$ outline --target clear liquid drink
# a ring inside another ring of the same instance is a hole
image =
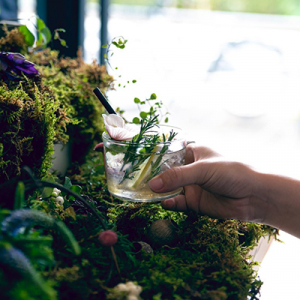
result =
[[[111,139],[108,134],[103,133],[103,137],[105,161],[105,166],[108,189],[111,194],[122,200],[137,202],[157,202],[174,196],[180,193],[181,189],[165,193],[156,193],[151,190],[148,185],[149,180],[155,176],[169,169],[184,165],[185,161],[186,141],[178,134],[175,139],[169,142],[159,142],[151,145],[147,143],[134,145],[126,141],[118,141]],[[125,155],[136,158],[135,161],[124,163]],[[170,131],[170,126],[161,126],[163,131]],[[178,128],[173,131],[178,131]]]

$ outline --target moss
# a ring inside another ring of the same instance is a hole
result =
[[[1,51],[10,52],[15,52],[25,54],[27,53],[27,47],[25,41],[24,35],[19,32],[18,28],[10,30],[9,31],[5,25],[2,28],[5,34],[5,36],[0,38],[0,47]]]
[[[58,105],[51,97],[52,96],[48,89],[35,82],[27,81],[25,77],[23,82],[10,84],[0,83],[0,141],[3,147],[0,166],[0,183],[2,183],[10,178],[20,174],[22,165],[30,165],[38,176],[44,176],[51,165],[52,146],[55,134],[54,130]]]
[[[0,159],[0,183],[20,174],[22,166],[27,165],[32,168],[35,174],[39,177],[44,176],[52,165],[53,143],[67,143],[70,139],[73,145],[72,161],[82,163],[87,153],[95,143],[100,141],[103,128],[102,114],[105,110],[93,93],[93,89],[98,85],[103,92],[112,87],[113,78],[109,76],[104,66],[100,66],[95,62],[89,65],[82,60],[80,51],[77,58],[59,58],[59,53],[48,48],[37,52],[28,52],[23,36],[17,29],[6,31],[6,36],[0,39],[0,51],[19,52],[27,56],[29,60],[35,63],[41,75],[33,80],[23,77],[20,83],[0,81],[1,89],[1,116],[0,120],[1,134],[0,141],[3,149]]]
[[[67,134],[71,139],[75,150],[72,158],[73,162],[78,161],[82,163],[84,158],[87,153],[95,143],[95,141],[100,141],[103,130],[102,112],[104,114],[104,109],[102,105],[93,93],[93,89],[98,86],[103,92],[113,88],[113,78],[107,72],[105,66],[99,66],[95,61],[91,64],[87,64],[82,60],[80,51],[76,59],[67,58],[58,58],[58,51],[54,51],[47,49],[36,54],[30,54],[29,59],[37,64],[37,67],[43,76],[43,80],[47,86],[51,86],[54,93],[60,102],[61,107],[67,112],[67,116],[74,121],[68,126]]]

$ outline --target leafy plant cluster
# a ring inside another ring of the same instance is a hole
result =
[[[36,48],[31,49],[27,47],[32,44],[32,37],[30,31],[26,31],[24,25],[10,31],[6,30],[6,35],[0,38],[0,51],[15,52],[25,55],[28,60],[34,62],[40,74],[33,80],[29,80],[25,75],[17,82],[0,79],[0,128],[1,133],[0,140],[0,183],[19,174],[22,166],[29,165],[38,176],[44,176],[52,165],[53,143],[67,143],[70,139],[77,151],[73,152],[73,162],[82,161],[87,153],[93,146],[95,140],[100,140],[103,129],[102,114],[105,110],[93,93],[93,88],[99,86],[103,92],[113,88],[113,79],[107,72],[105,66],[100,66],[95,62],[87,65],[82,59],[80,53],[76,59],[58,57],[59,53],[45,47],[50,37],[44,23],[38,19],[38,37],[36,41],[36,47],[41,48],[37,53]]]

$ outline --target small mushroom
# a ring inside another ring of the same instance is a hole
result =
[[[107,231],[102,231],[99,235],[98,239],[103,246],[112,246],[116,243],[118,239],[117,235],[114,231],[110,230],[105,230]]]
[[[165,245],[172,246],[176,242],[178,238],[177,231],[177,225],[173,220],[169,219],[163,219],[155,221],[151,224],[151,225],[148,232],[148,236],[150,243],[153,247],[160,247]]]

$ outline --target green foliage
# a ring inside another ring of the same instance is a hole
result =
[[[38,176],[44,176],[52,164],[53,142],[56,135],[55,128],[56,126],[58,135],[63,129],[58,122],[65,122],[64,116],[58,111],[59,103],[55,100],[51,91],[39,82],[29,81],[25,78],[18,83],[12,82],[7,84],[0,81],[0,142],[3,146],[3,151],[0,160],[0,184],[6,180],[20,174],[22,165],[30,165]]]
[[[52,39],[52,35],[51,32],[44,22],[43,20],[38,17],[34,17],[27,20],[30,21],[34,25],[35,29],[36,39],[34,33],[26,26],[28,25],[23,25],[19,26],[19,31],[24,37],[26,45],[30,47],[34,47],[36,49],[40,48],[44,48],[50,43]],[[59,33],[61,32],[65,32],[65,30],[63,29],[56,29],[55,31],[54,29],[54,34],[53,39],[55,40],[59,40],[61,44],[61,45],[66,46],[66,41],[61,38]]]
[[[142,102],[139,98],[135,97],[133,101],[137,105],[140,112],[140,118],[137,117],[133,118],[132,122],[138,125],[141,121],[146,119],[154,115],[158,115],[159,117],[156,122],[158,124],[162,122],[162,120],[166,123],[168,123],[168,119],[166,116],[170,113],[168,112],[163,110],[163,105],[162,101],[158,101],[155,93],[152,93],[149,98]],[[145,106],[150,107],[148,111]],[[153,101],[156,100],[155,102]]]
[[[21,25],[19,28],[20,33],[22,33],[24,35],[25,41],[28,46],[33,46],[34,42],[35,42],[35,38],[31,31],[30,31],[26,25]]]
[[[70,138],[75,148],[79,145],[78,151],[74,151],[73,161],[83,160],[88,150],[92,148],[96,140],[100,141],[103,130],[102,114],[104,109],[93,93],[93,87],[99,86],[103,92],[112,87],[112,77],[108,75],[105,66],[100,66],[95,62],[89,65],[85,63],[79,55],[77,59],[59,58],[58,53],[47,48],[41,51],[28,53],[26,49],[26,35],[18,30],[8,31],[6,37],[0,38],[0,51],[20,52],[27,56],[30,61],[34,62],[41,75],[31,82],[25,77],[18,83],[12,82],[6,83],[0,80],[0,142],[1,146],[0,167],[0,183],[19,174],[22,166],[26,165],[30,166],[38,177],[44,177],[52,165],[53,143],[67,143]],[[39,20],[37,24],[40,34],[38,40],[41,44],[49,38],[46,27],[43,21]]]
[[[66,136],[60,136],[60,140],[66,143],[70,137],[75,148],[78,147],[77,151],[74,151],[73,161],[82,161],[88,150],[94,146],[95,140],[101,140],[101,136],[104,128],[103,124],[102,115],[104,109],[102,105],[94,95],[93,89],[98,86],[104,92],[113,87],[111,86],[113,79],[107,72],[105,66],[99,66],[95,61],[91,64],[86,64],[79,55],[77,59],[63,58],[58,58],[58,51],[52,51],[48,48],[36,54],[30,56],[31,61],[36,63],[40,72],[43,74],[43,80],[46,86],[50,86],[55,96],[59,102],[62,110],[66,112],[66,116],[71,121],[66,128],[67,132]]]
[[[106,61],[106,63],[110,65],[110,57],[114,55],[114,53],[110,46],[114,45],[116,48],[120,49],[124,49],[128,40],[125,40],[124,37],[120,36],[122,37],[116,37],[111,40],[110,43],[103,45],[102,44],[102,49],[103,48],[107,49],[106,54],[105,52],[104,57]]]

